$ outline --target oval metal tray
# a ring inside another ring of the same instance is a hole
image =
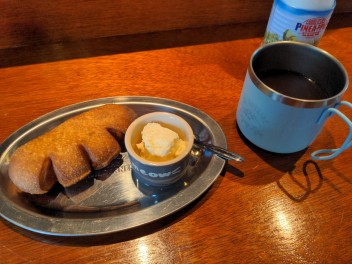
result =
[[[11,155],[17,147],[38,136],[48,131],[70,117],[82,112],[101,105],[111,103],[129,106],[140,115],[155,111],[166,111],[179,115],[189,122],[195,134],[199,135],[202,140],[213,143],[222,147],[227,148],[226,138],[221,128],[213,119],[203,112],[191,106],[175,101],[153,97],[108,97],[75,104],[51,112],[29,123],[18,130],[5,140],[0,147],[0,215],[14,224],[28,230],[38,233],[61,236],[80,236],[104,234],[126,230],[152,222],[174,213],[192,202],[209,189],[223,169],[225,161],[210,153],[195,151],[188,172],[182,180],[168,187],[159,189],[141,185],[132,175],[127,153],[123,153],[112,162],[108,168],[94,172],[86,179],[72,187],[64,189],[60,186],[56,186],[46,195],[27,195],[19,192],[8,177],[7,169]]]

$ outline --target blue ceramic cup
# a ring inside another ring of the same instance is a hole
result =
[[[240,99],[236,115],[237,123],[240,130],[247,139],[260,148],[277,153],[291,153],[303,150],[313,142],[320,132],[328,118],[332,116],[338,116],[346,123],[349,129],[349,133],[343,144],[339,148],[318,150],[312,153],[311,157],[316,160],[327,160],[335,157],[352,145],[352,121],[340,111],[339,106],[352,108],[352,104],[342,100],[342,96],[346,92],[349,80],[346,70],[338,60],[327,52],[308,44],[286,41],[288,42],[278,42],[266,45],[256,50],[251,57]]]
[[[174,114],[166,112],[153,112],[141,116],[135,120],[128,128],[125,135],[125,144],[132,166],[132,172],[136,178],[144,184],[152,186],[166,186],[176,182],[184,175],[188,168],[190,157],[190,153],[193,145],[194,139],[193,131],[189,124],[182,118]],[[178,133],[179,137],[186,142],[185,149],[176,157],[166,161],[152,161],[140,156],[139,151],[136,145],[141,142],[142,138],[141,133],[144,127],[151,122],[159,123],[159,124],[172,130]]]

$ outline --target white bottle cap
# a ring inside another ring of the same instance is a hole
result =
[[[313,11],[319,11],[328,10],[332,8],[335,2],[335,0],[282,0],[283,2],[292,7],[299,9],[301,9]]]

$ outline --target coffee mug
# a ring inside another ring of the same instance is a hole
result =
[[[349,126],[349,134],[340,148],[318,150],[311,154],[312,159],[319,160],[327,160],[335,157],[352,145],[352,121],[338,109],[342,105],[352,108],[352,104],[341,100],[348,87],[348,76],[344,67],[335,57],[323,50],[308,44],[295,42],[283,41],[285,42],[277,42],[260,47],[252,55],[245,79],[236,115],[237,123],[240,130],[247,139],[260,148],[277,153],[292,153],[300,151],[308,147],[319,134],[328,118],[334,115],[339,116]]]

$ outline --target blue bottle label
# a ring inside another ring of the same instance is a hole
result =
[[[331,9],[322,11],[312,11],[294,8],[286,4],[281,0],[275,0],[271,12],[264,39],[264,44],[265,44],[277,41],[296,41],[303,42],[314,45],[318,44],[320,39],[324,33],[334,8],[334,5]]]

